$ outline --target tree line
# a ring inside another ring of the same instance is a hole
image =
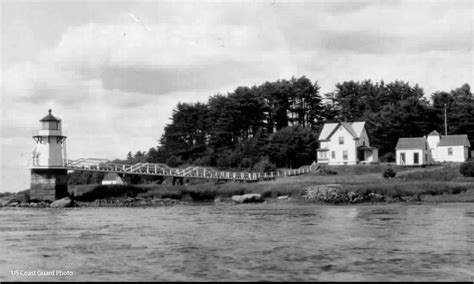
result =
[[[471,144],[474,145],[474,98],[469,85],[465,84],[450,91],[438,91],[426,97],[422,88],[403,81],[395,81],[387,84],[383,81],[373,83],[371,80],[359,81],[347,81],[336,84],[334,91],[321,95],[318,83],[303,76],[299,78],[285,79],[250,87],[246,86],[237,87],[232,93],[211,95],[206,103],[178,103],[173,111],[170,123],[166,125],[158,146],[150,148],[147,152],[128,153],[126,160],[116,160],[116,162],[135,163],[140,162],[165,163],[173,168],[182,165],[197,165],[221,168],[234,168],[250,170],[260,167],[276,167],[295,168],[310,164],[316,160],[316,151],[319,145],[317,139],[324,123],[342,121],[366,121],[366,126],[372,145],[378,147],[381,161],[394,162],[395,147],[399,137],[420,137],[434,130],[444,134],[444,105],[447,109],[448,134],[468,134]]]
[[[467,134],[474,146],[474,99],[468,83],[449,92],[439,91],[434,93],[427,99],[422,88],[417,85],[413,86],[403,81],[397,81],[386,84],[382,81],[374,83],[369,79],[361,82],[349,81],[336,84],[335,90],[322,96],[317,81],[313,82],[304,76],[287,80],[279,80],[250,87],[242,86],[227,94],[217,94],[209,98],[207,103],[178,103],[172,114],[171,121],[165,128],[158,147],[152,148],[146,153],[139,152],[132,156],[130,152],[127,160],[136,160],[165,163],[171,166],[190,164],[226,168],[251,168],[263,159],[267,159],[277,167],[295,168],[313,162],[318,145],[317,138],[324,123],[340,121],[366,121],[371,143],[378,147],[382,161],[394,161],[394,149],[399,137],[420,137],[434,130],[444,134],[444,105],[447,110],[448,134]]]

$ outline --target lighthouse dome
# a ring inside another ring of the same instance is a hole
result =
[[[56,117],[52,115],[52,111],[50,108],[48,111],[48,115],[47,115],[43,118],[40,121],[42,127],[41,128],[41,129],[46,130],[60,130],[60,125],[61,119],[57,118]]]

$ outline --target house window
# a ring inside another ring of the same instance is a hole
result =
[[[335,158],[335,151],[332,151],[331,154],[331,156],[334,160]]]
[[[453,151],[452,147],[449,147],[448,150],[448,155],[451,156],[453,155]]]
[[[344,143],[344,137],[339,137],[339,145],[343,145]]]
[[[348,158],[348,151],[343,151],[343,160],[347,160]]]
[[[414,164],[419,164],[419,153],[414,153],[413,160],[414,160]]]
[[[323,152],[319,152],[319,155],[321,159],[327,159],[327,152],[325,151],[321,151]]]

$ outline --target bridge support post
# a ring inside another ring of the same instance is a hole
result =
[[[60,199],[68,196],[68,189],[67,185],[68,181],[67,169],[31,169],[30,199],[30,200],[45,201],[49,201],[51,202],[57,199]]]
[[[157,185],[158,184],[162,184],[164,181],[164,177],[162,176],[158,176],[156,180]]]
[[[173,177],[173,179],[172,184],[175,185],[182,185],[184,184],[184,180],[183,177]]]

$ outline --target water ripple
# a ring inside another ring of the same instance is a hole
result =
[[[382,205],[334,206],[280,204],[247,204],[235,206],[219,206],[209,205],[154,208],[86,208],[74,210],[20,209],[0,210],[0,281],[43,281],[58,280],[83,281],[349,281],[474,281],[473,239],[474,234],[472,205],[466,204],[448,204],[433,206]],[[73,276],[41,277],[12,276],[10,272],[15,269],[32,270],[71,270]]]

